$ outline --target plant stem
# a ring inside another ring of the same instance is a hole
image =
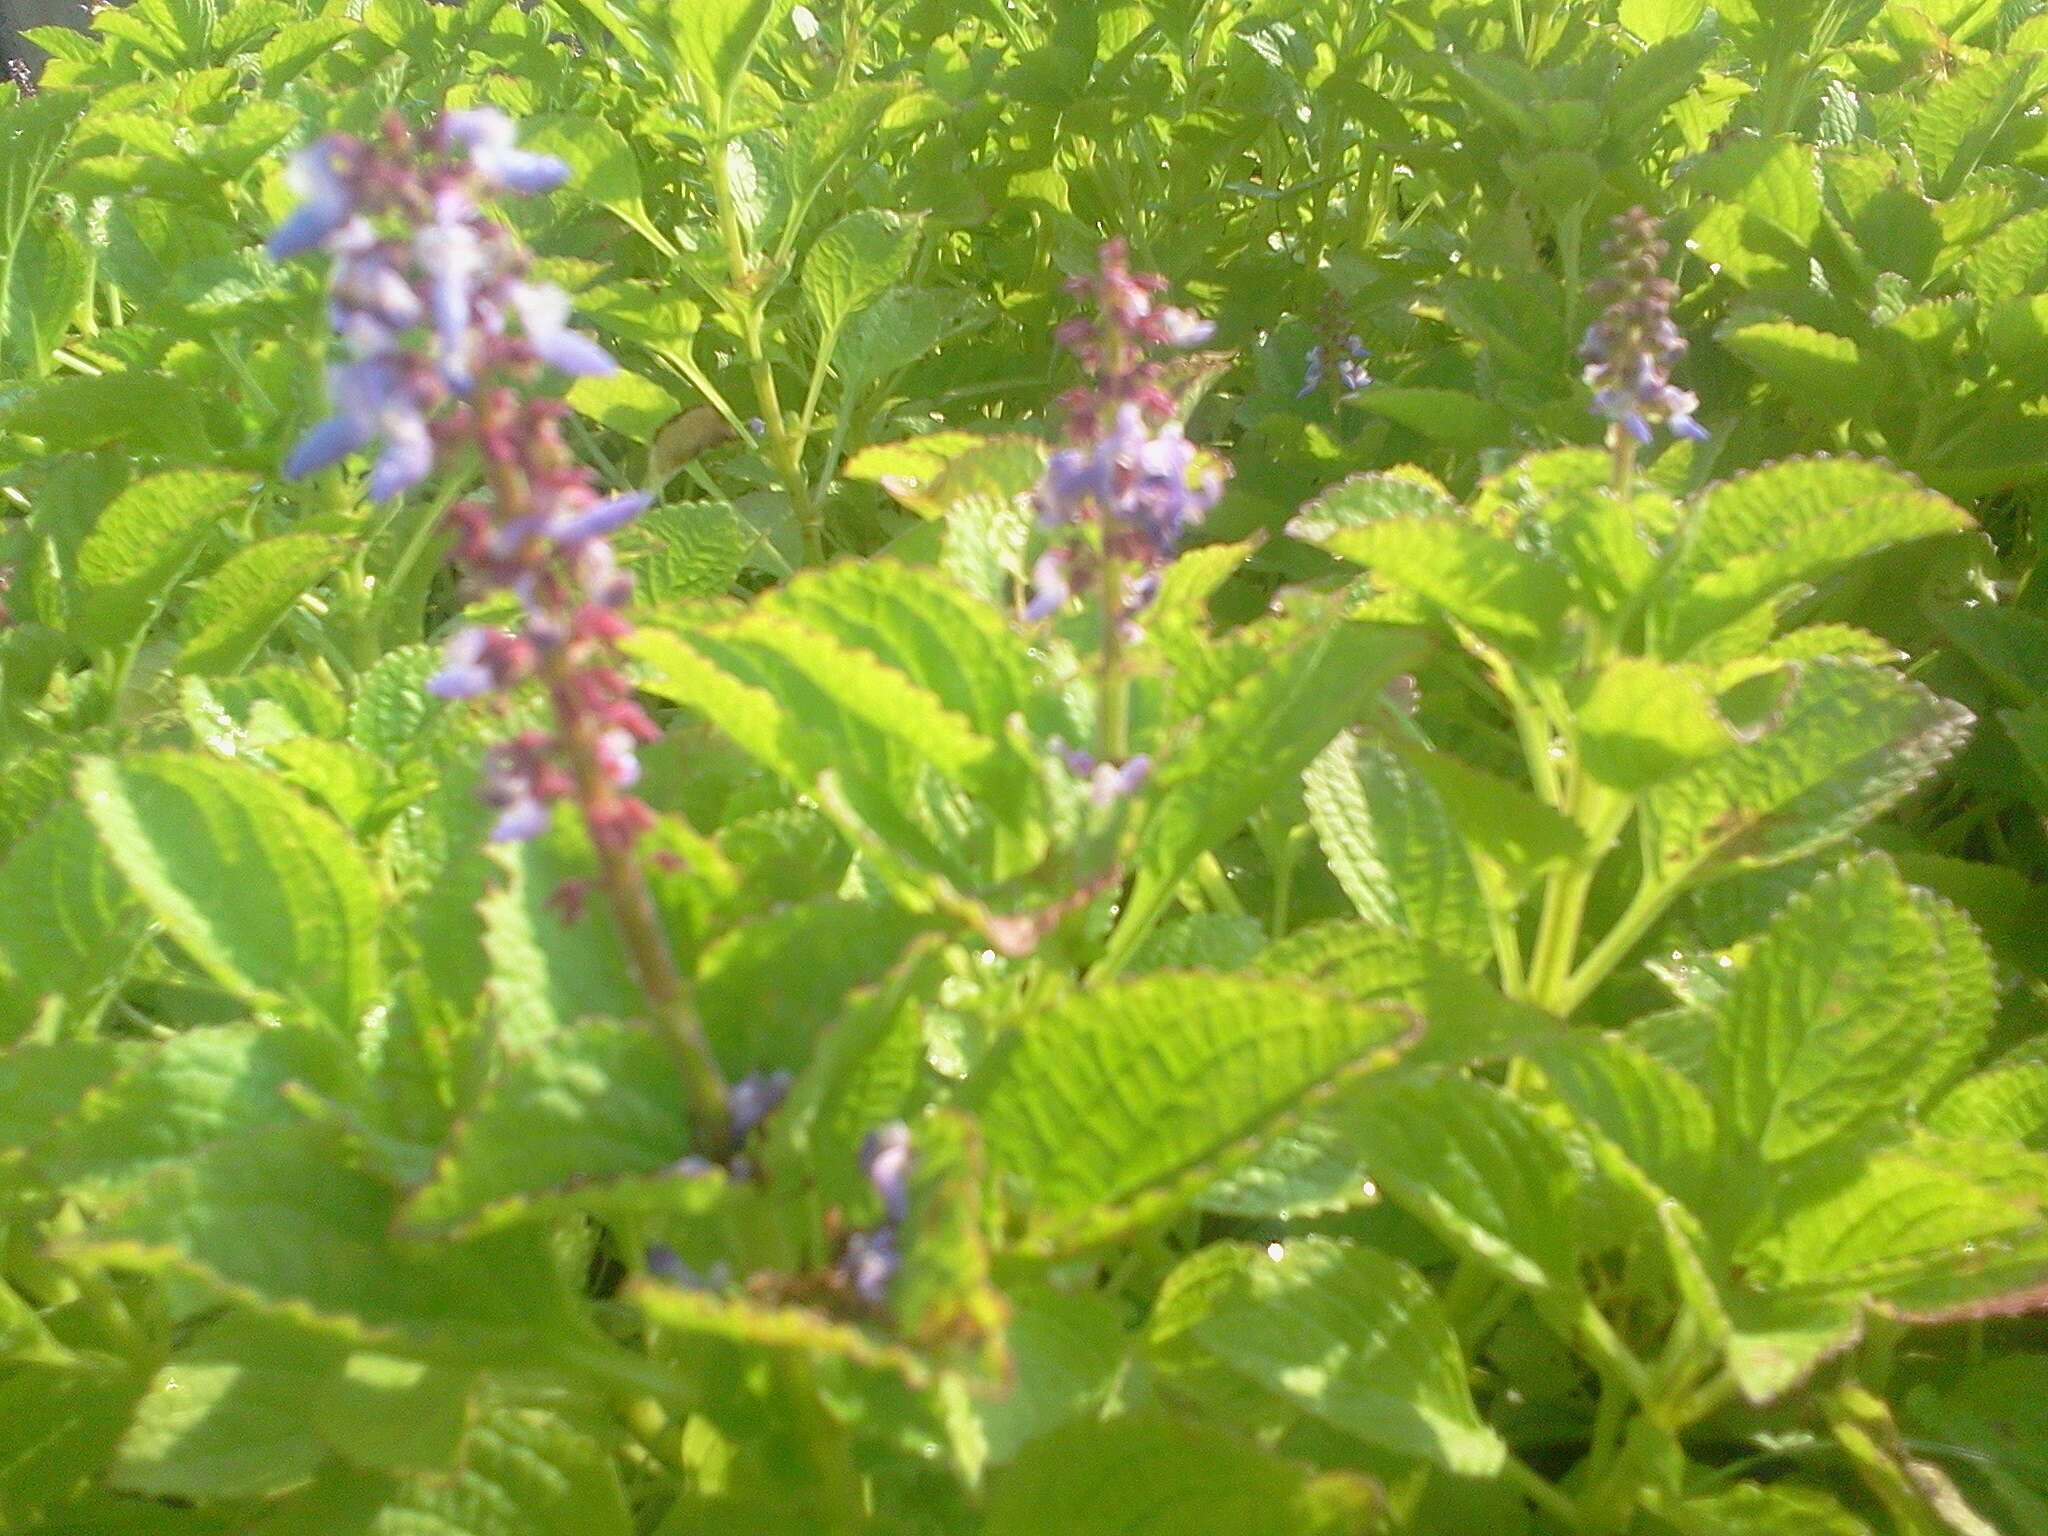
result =
[[[1123,656],[1122,582],[1119,563],[1105,557],[1101,564],[1100,591],[1101,618],[1099,672],[1101,693],[1098,756],[1104,762],[1121,763],[1127,755],[1129,727],[1129,680],[1125,670]]]
[[[756,275],[742,231],[727,158],[727,140],[722,133],[708,151],[708,162],[733,297],[750,363],[750,371],[773,457],[801,529],[806,563],[821,564],[824,558],[823,525],[803,471],[801,445],[792,436],[782,408],[771,362],[766,355],[762,326],[762,307],[756,292]]]
[[[1518,1457],[1509,1454],[1501,1470],[1506,1479],[1541,1510],[1572,1532],[1584,1532],[1587,1527],[1576,1505],[1560,1490]]]

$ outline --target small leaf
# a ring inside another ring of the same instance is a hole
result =
[[[1333,530],[1322,543],[1334,553],[1367,568],[1377,583],[1419,596],[1451,618],[1517,654],[1534,657],[1555,654],[1562,639],[1571,598],[1570,585],[1561,572],[1506,540],[1472,523],[1445,517],[1402,517]]]
[[[161,604],[216,523],[241,503],[247,493],[248,477],[219,470],[171,470],[139,480],[120,493],[102,510],[77,551],[76,567],[81,588],[80,608],[75,621],[81,638],[92,644],[115,646],[134,636]]]
[[[1635,794],[1737,745],[1736,735],[1720,714],[1702,671],[1643,658],[1624,657],[1609,663],[1593,680],[1574,716],[1585,771],[1604,784]]]
[[[922,217],[864,208],[841,219],[820,235],[805,258],[801,286],[822,329],[828,336],[836,335],[847,319],[901,279],[915,253],[922,232]]]
[[[1475,395],[1443,388],[1372,386],[1354,396],[1359,405],[1452,448],[1473,451],[1507,441],[1513,433],[1509,419],[1496,405]]]
[[[1724,331],[1720,340],[1768,382],[1782,389],[1799,410],[1825,420],[1864,418],[1878,401],[1876,372],[1853,340],[1792,322],[1764,320]]]
[[[182,641],[175,664],[177,670],[217,674],[237,671],[245,667],[300,596],[332,572],[342,558],[342,541],[326,534],[301,532],[281,535],[241,549],[200,584],[185,615]]]
[[[369,866],[339,826],[272,778],[240,762],[168,752],[131,756],[124,763],[88,758],[79,768],[78,785],[86,810],[119,869],[165,928],[218,982],[255,1003],[292,1000],[351,1033],[376,993],[381,899]]]
[[[9,892],[6,922],[0,925],[0,1041],[26,1027],[45,998],[62,998],[69,1020],[86,1022],[135,960],[145,935],[145,914],[107,854],[82,810],[74,804],[51,808],[0,860],[0,889]]]
[[[1308,815],[1332,871],[1360,916],[1370,923],[1401,929],[1434,943],[1450,955],[1476,965],[1493,955],[1484,891],[1443,799],[1391,750],[1347,732],[1334,740],[1303,776]]]
[[[1574,822],[1521,786],[1468,765],[1444,753],[1409,751],[1405,760],[1438,796],[1491,886],[1495,901],[1510,907],[1541,874],[1580,854],[1585,835]]]
[[[1680,1536],[1872,1536],[1871,1528],[1825,1491],[1788,1482],[1770,1484],[1739,1483],[1720,1492],[1694,1496],[1660,1505],[1660,1514]]]
[[[428,1183],[410,1199],[404,1218],[411,1227],[479,1230],[525,1214],[538,1199],[666,1174],[690,1149],[690,1131],[686,1097],[673,1055],[649,1025],[588,1018],[526,1048],[508,1050],[474,1108],[460,1124]]]
[[[1316,1089],[1370,1063],[1391,1060],[1413,1028],[1413,1016],[1399,1006],[1356,1002],[1294,983],[1241,977],[1157,973],[1128,982],[1094,987],[1026,1020],[982,1093],[979,1109],[991,1166],[1000,1183],[1014,1183],[1029,1200],[1028,1243],[1045,1249],[1094,1239],[1133,1219],[1116,1208],[1164,1191],[1231,1155]]]
[[[733,102],[736,88],[764,34],[787,8],[788,0],[693,0],[664,8],[679,59],[696,86],[699,103],[722,113]]]

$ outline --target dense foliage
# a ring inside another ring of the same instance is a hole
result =
[[[53,57],[0,132],[0,1531],[59,1536],[709,1536],[730,1531],[1225,1536],[2048,1536],[2048,876],[2048,591],[2034,578],[2048,485],[2048,19],[2038,0],[475,0],[143,0],[37,39]]]

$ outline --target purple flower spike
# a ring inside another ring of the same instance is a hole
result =
[[[1584,380],[1593,390],[1593,410],[1639,444],[1648,445],[1660,424],[1676,436],[1702,441],[1709,435],[1694,419],[1698,398],[1671,383],[1671,370],[1687,348],[1670,316],[1678,291],[1674,283],[1658,274],[1669,247],[1658,236],[1658,223],[1640,206],[1614,220],[1615,234],[1603,248],[1613,264],[1612,273],[1594,286],[1594,293],[1609,302],[1601,316],[1585,333],[1578,353],[1585,363]]]
[[[417,408],[398,401],[383,413],[384,448],[372,470],[366,489],[372,500],[383,501],[400,494],[425,479],[432,470],[434,462],[434,447],[426,421]]]
[[[1046,620],[1062,609],[1072,595],[1066,574],[1068,560],[1064,549],[1047,550],[1034,563],[1031,575],[1032,596],[1023,613],[1026,622],[1037,623]]]
[[[339,232],[356,214],[355,190],[343,172],[340,142],[323,140],[298,151],[289,162],[286,179],[302,200],[272,234],[265,247],[272,260],[283,261],[319,247]]]
[[[789,1071],[779,1069],[769,1073],[751,1072],[732,1085],[728,1095],[729,1109],[735,1135],[743,1139],[763,1122],[787,1095],[794,1078]]]
[[[477,697],[493,690],[497,681],[493,672],[485,663],[490,637],[489,632],[476,626],[458,631],[446,644],[442,668],[429,678],[425,686],[428,693],[446,699]]]
[[[849,1287],[862,1302],[871,1307],[879,1307],[887,1300],[888,1292],[901,1268],[901,1255],[897,1235],[893,1229],[886,1227],[873,1232],[857,1232],[850,1237],[840,1267]]]

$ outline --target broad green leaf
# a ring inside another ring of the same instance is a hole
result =
[[[1641,658],[1625,657],[1611,662],[1593,679],[1574,716],[1582,762],[1588,775],[1613,788],[1635,794],[1737,745],[1737,737],[1719,711],[1702,670]]]
[[[784,246],[796,237],[805,214],[838,164],[871,137],[887,111],[905,97],[907,85],[900,81],[870,81],[843,84],[808,103],[790,126],[782,180],[788,191],[790,207],[779,212],[774,232]]]
[[[731,591],[750,559],[760,553],[760,535],[730,505],[701,501],[657,508],[637,520],[616,541],[622,558],[631,564],[637,597],[651,606],[722,596]]]
[[[1695,162],[1688,178],[1706,195],[1705,205],[1691,227],[1690,242],[1702,260],[1717,264],[1724,276],[1746,285],[1790,279],[1804,284],[1808,276],[1808,248],[1821,228],[1822,202],[1815,147],[1789,138],[1737,140],[1715,148]]]
[[[1385,1254],[1338,1239],[1311,1236],[1268,1244],[1218,1243],[1203,1249],[1169,1275],[1154,1310],[1150,1331],[1156,1344],[1184,1336],[1232,1368],[1343,1431],[1399,1454],[1430,1459],[1457,1475],[1484,1477],[1497,1473],[1506,1453],[1501,1439],[1482,1421],[1470,1395],[1462,1349],[1430,1286],[1414,1270]]]
[[[1716,856],[1737,867],[1780,864],[1835,842],[1903,797],[1959,747],[1973,719],[1967,712],[1885,668],[1848,660],[1819,658],[1791,664],[1789,683],[1759,738],[1650,788],[1644,801],[1651,868],[1659,878],[1670,878]]]
[[[607,375],[579,378],[567,391],[566,402],[580,414],[635,443],[652,443],[662,428],[683,409],[677,398],[661,385],[641,375],[622,369]]]
[[[1407,1055],[1410,1061],[1461,1064],[1500,1057],[1557,1032],[1555,1017],[1532,1005],[1509,1000],[1468,961],[1452,956],[1428,940],[1401,930],[1360,922],[1326,922],[1305,927],[1270,945],[1252,961],[1255,969],[1267,975],[1295,977],[1364,998],[1391,998],[1406,1003],[1423,1020],[1424,1032]]]
[[[1707,1097],[1692,1082],[1624,1037],[1579,1032],[1538,1046],[1531,1054],[1549,1089],[1566,1106],[1583,1131],[1606,1142],[1656,1186],[1690,1208],[1704,1208],[1711,1193],[1710,1179],[1715,1143],[1715,1122]]]
[[[824,334],[835,337],[850,316],[899,281],[906,272],[921,237],[922,217],[864,208],[841,219],[826,230],[808,250],[802,272],[802,287]]]
[[[838,1360],[870,1370],[892,1373],[917,1389],[930,1385],[930,1373],[921,1358],[906,1348],[871,1331],[810,1308],[769,1304],[744,1294],[680,1287],[646,1279],[631,1283],[626,1297],[655,1325],[678,1334],[722,1341],[756,1351],[797,1351],[818,1360]]]
[[[760,600],[762,609],[788,615],[874,655],[930,691],[942,704],[966,718],[980,734],[994,739],[1002,735],[1010,718],[1027,708],[1033,686],[1033,664],[1026,648],[990,607],[937,573],[882,559],[844,562],[797,576]]]
[[[119,1442],[147,1382],[147,1371],[119,1359],[86,1357],[70,1364],[32,1360],[14,1363],[0,1380],[0,1526],[11,1531],[38,1531],[40,1514],[79,1492],[100,1475],[109,1456]]]
[[[665,8],[679,60],[696,85],[700,104],[712,108],[721,119],[733,104],[737,86],[764,34],[788,9],[788,0],[669,0]]]
[[[1398,518],[1462,517],[1464,512],[1440,484],[1420,470],[1405,468],[1357,475],[1342,481],[1306,504],[1287,526],[1290,536],[1320,545],[1340,530]]]
[[[485,889],[477,908],[482,920],[481,943],[487,959],[487,993],[496,1040],[512,1050],[539,1049],[586,1018],[626,1018],[636,1016],[644,1006],[615,924],[608,922],[568,922],[554,897],[565,881],[590,879],[588,841],[570,818],[559,817],[545,837],[493,849],[482,872],[465,865],[464,899],[480,879]]]
[[[26,1027],[46,997],[60,998],[70,1019],[87,1021],[134,961],[145,936],[145,916],[81,810],[74,804],[53,807],[0,860],[0,889],[7,892],[7,917],[0,925],[0,1040],[10,1039]]]
[[[1484,892],[1457,829],[1441,797],[1391,750],[1347,732],[1336,738],[1303,775],[1308,814],[1331,869],[1356,910],[1369,923],[1401,929],[1440,947],[1446,954],[1475,965],[1493,955]]]
[[[545,1039],[505,1051],[494,1075],[438,1160],[432,1178],[409,1200],[404,1217],[411,1228],[483,1230],[516,1218],[547,1196],[577,1195],[623,1181],[663,1175],[691,1149],[686,1096],[674,1056],[650,1025],[587,1018]]]
[[[847,993],[882,976],[924,925],[918,917],[891,903],[868,903],[822,897],[788,906],[718,935],[704,950],[697,972],[698,1005],[715,1051],[734,1073],[779,1068],[794,1070],[803,1065],[815,1050],[820,1022],[834,1017]]]
[[[1069,1426],[1028,1445],[1014,1463],[992,1480],[985,1536],[1144,1536],[1332,1536],[1347,1526],[1334,1522],[1327,1526],[1313,1519],[1316,1489],[1302,1468],[1216,1429],[1148,1414]]]
[[[169,470],[134,482],[102,510],[77,551],[76,568],[80,591],[76,625],[81,638],[92,644],[115,646],[135,636],[164,601],[210,531],[247,496],[248,478],[229,470]]]
[[[1673,38],[1682,38],[1692,33],[1704,12],[1706,0],[1620,0],[1619,17],[1622,25],[1645,43],[1654,44]]]
[[[2020,1060],[1994,1066],[1966,1077],[1936,1103],[1926,1117],[1927,1128],[1945,1138],[2016,1142],[2038,1150],[2048,1150],[2048,1061]]]
[[[1142,828],[1137,858],[1139,873],[1118,939],[1136,931],[1130,916],[1156,910],[1199,856],[1234,835],[1260,806],[1309,765],[1337,730],[1354,717],[1360,702],[1416,656],[1414,638],[1397,630],[1348,622],[1312,631],[1287,650],[1268,655],[1260,669],[1207,708],[1195,735],[1162,764],[1157,775],[1154,802]]]
[[[1417,750],[1405,754],[1405,761],[1433,791],[1464,839],[1497,903],[1510,907],[1542,873],[1581,853],[1585,835],[1573,821],[1519,785],[1473,767],[1446,753]]]
[[[184,458],[207,451],[207,436],[198,400],[187,385],[165,373],[123,369],[94,376],[67,375],[12,389],[0,401],[0,429],[37,438],[48,452],[66,452],[112,445],[137,453],[154,453]],[[237,490],[246,487],[247,477],[236,476]]]
[[[134,1056],[118,1074],[98,1084],[71,1109],[45,1144],[40,1159],[52,1175],[66,1184],[109,1186],[227,1139],[300,1122],[303,1116],[286,1098],[293,1084],[327,1096],[345,1093],[352,1077],[348,1047],[326,1030],[239,1024],[189,1029]]]
[[[182,639],[176,662],[177,670],[206,673],[234,672],[245,666],[300,596],[331,573],[340,561],[344,546],[339,539],[319,532],[287,533],[240,550],[200,584],[185,614]]]
[[[1026,1242],[1050,1249],[1093,1240],[1148,1214],[1125,1209],[1149,1195],[1171,1200],[1215,1164],[1248,1151],[1248,1144],[1315,1090],[1395,1056],[1414,1027],[1413,1015],[1399,1006],[1359,1002],[1292,982],[1241,977],[1157,973],[1128,982],[1099,985],[1020,1021],[1009,1050],[987,1080],[978,1105],[991,1166],[1000,1186],[1015,1186],[1027,1209]]]
[[[1723,332],[1722,342],[1767,381],[1782,390],[1805,411],[1828,420],[1864,418],[1878,400],[1878,373],[1853,340],[1811,327],[1784,321],[1759,321]]]
[[[639,168],[633,148],[623,135],[600,117],[549,113],[523,122],[520,136],[522,148],[557,156],[572,168],[564,189],[567,195],[594,203],[618,215],[629,227],[644,234],[660,248],[668,245],[651,224],[644,206]]]
[[[999,1465],[1010,1460],[1028,1443],[1070,1422],[1092,1417],[1108,1396],[1124,1363],[1126,1338],[1118,1307],[1096,1290],[1067,1293],[1040,1286],[1015,1291],[1007,1341],[1014,1362],[1015,1380],[1010,1390],[979,1405],[991,1462]]]
[[[1531,657],[1554,655],[1561,642],[1571,598],[1570,586],[1561,571],[1502,537],[1472,523],[1447,517],[1406,516],[1332,530],[1322,543],[1333,552],[1368,569],[1378,584],[1418,596],[1453,620],[1517,654]]]
[[[251,1536],[409,1536],[430,1532],[454,1536],[631,1536],[635,1529],[612,1454],[604,1445],[557,1413],[534,1407],[497,1407],[481,1417],[472,1431],[459,1466],[451,1472],[399,1477],[362,1475],[332,1461],[308,1487],[275,1504],[251,1530]]]
[[[1871,1527],[1824,1491],[1790,1482],[1766,1484],[1744,1482],[1714,1493],[1693,1496],[1661,1505],[1658,1514],[1681,1536],[1872,1536]]]
[[[1712,632],[1790,590],[1816,582],[1856,560],[1899,543],[1969,529],[1973,522],[1960,507],[1889,466],[1850,458],[1785,460],[1723,482],[1704,493],[1689,512],[1681,555],[1668,578],[1663,601],[1670,615],[1665,654],[1678,655],[1704,641]]]
[[[316,1320],[366,1345],[400,1340],[481,1363],[520,1363],[538,1360],[569,1334],[570,1304],[545,1232],[529,1225],[459,1242],[402,1244],[391,1235],[401,1207],[399,1191],[358,1167],[325,1130],[307,1125],[219,1143],[150,1172],[100,1225],[61,1246],[76,1261],[171,1272],[204,1284],[232,1301],[279,1316]]]
[[[2039,55],[2027,52],[1998,53],[1933,84],[1907,125],[1907,136],[1928,193],[1937,198],[1952,196],[2000,137],[2039,95],[2045,79]]]
[[[1578,1289],[1574,1172],[1554,1131],[1519,1100],[1486,1083],[1433,1069],[1362,1086],[1320,1115],[1381,1189],[1435,1231],[1448,1245],[1530,1290],[1569,1293]]]
[[[1789,903],[1741,964],[1717,1014],[1714,1080],[1725,1127],[1771,1161],[1782,1161],[1906,1111],[1977,1048],[1990,1028],[1990,961],[1967,922],[1942,922],[1933,898],[1914,898],[1887,860],[1871,856],[1823,877]]]
[[[2043,1216],[2043,1191],[2048,1189],[2048,1162],[2041,1154],[1999,1149],[1980,1142],[1949,1144],[1925,1141],[1878,1153],[1785,1211],[1737,1252],[1751,1285],[1789,1300],[1854,1305],[1869,1297],[1900,1313],[1928,1320],[1989,1316],[2039,1307],[2048,1270],[2048,1216]]]
[[[1357,404],[1451,448],[1473,451],[1509,440],[1513,427],[1507,415],[1491,402],[1471,393],[1443,388],[1372,386],[1355,396]]]
[[[79,767],[78,784],[85,808],[118,868],[171,936],[224,986],[254,1002],[290,1001],[351,1032],[376,993],[381,898],[371,869],[340,827],[276,781],[243,763],[168,752],[129,757],[124,763],[89,758]]]
[[[1996,1496],[1979,1507],[2003,1506],[2015,1516],[2011,1525],[2000,1527],[2020,1536],[2038,1536],[2040,1515],[2048,1506],[2048,1354],[2001,1351],[1971,1363],[1947,1379],[1914,1385],[1900,1402],[1900,1427],[1914,1438],[1920,1453],[1938,1459],[1968,1481],[1970,1490],[1987,1484]]]

